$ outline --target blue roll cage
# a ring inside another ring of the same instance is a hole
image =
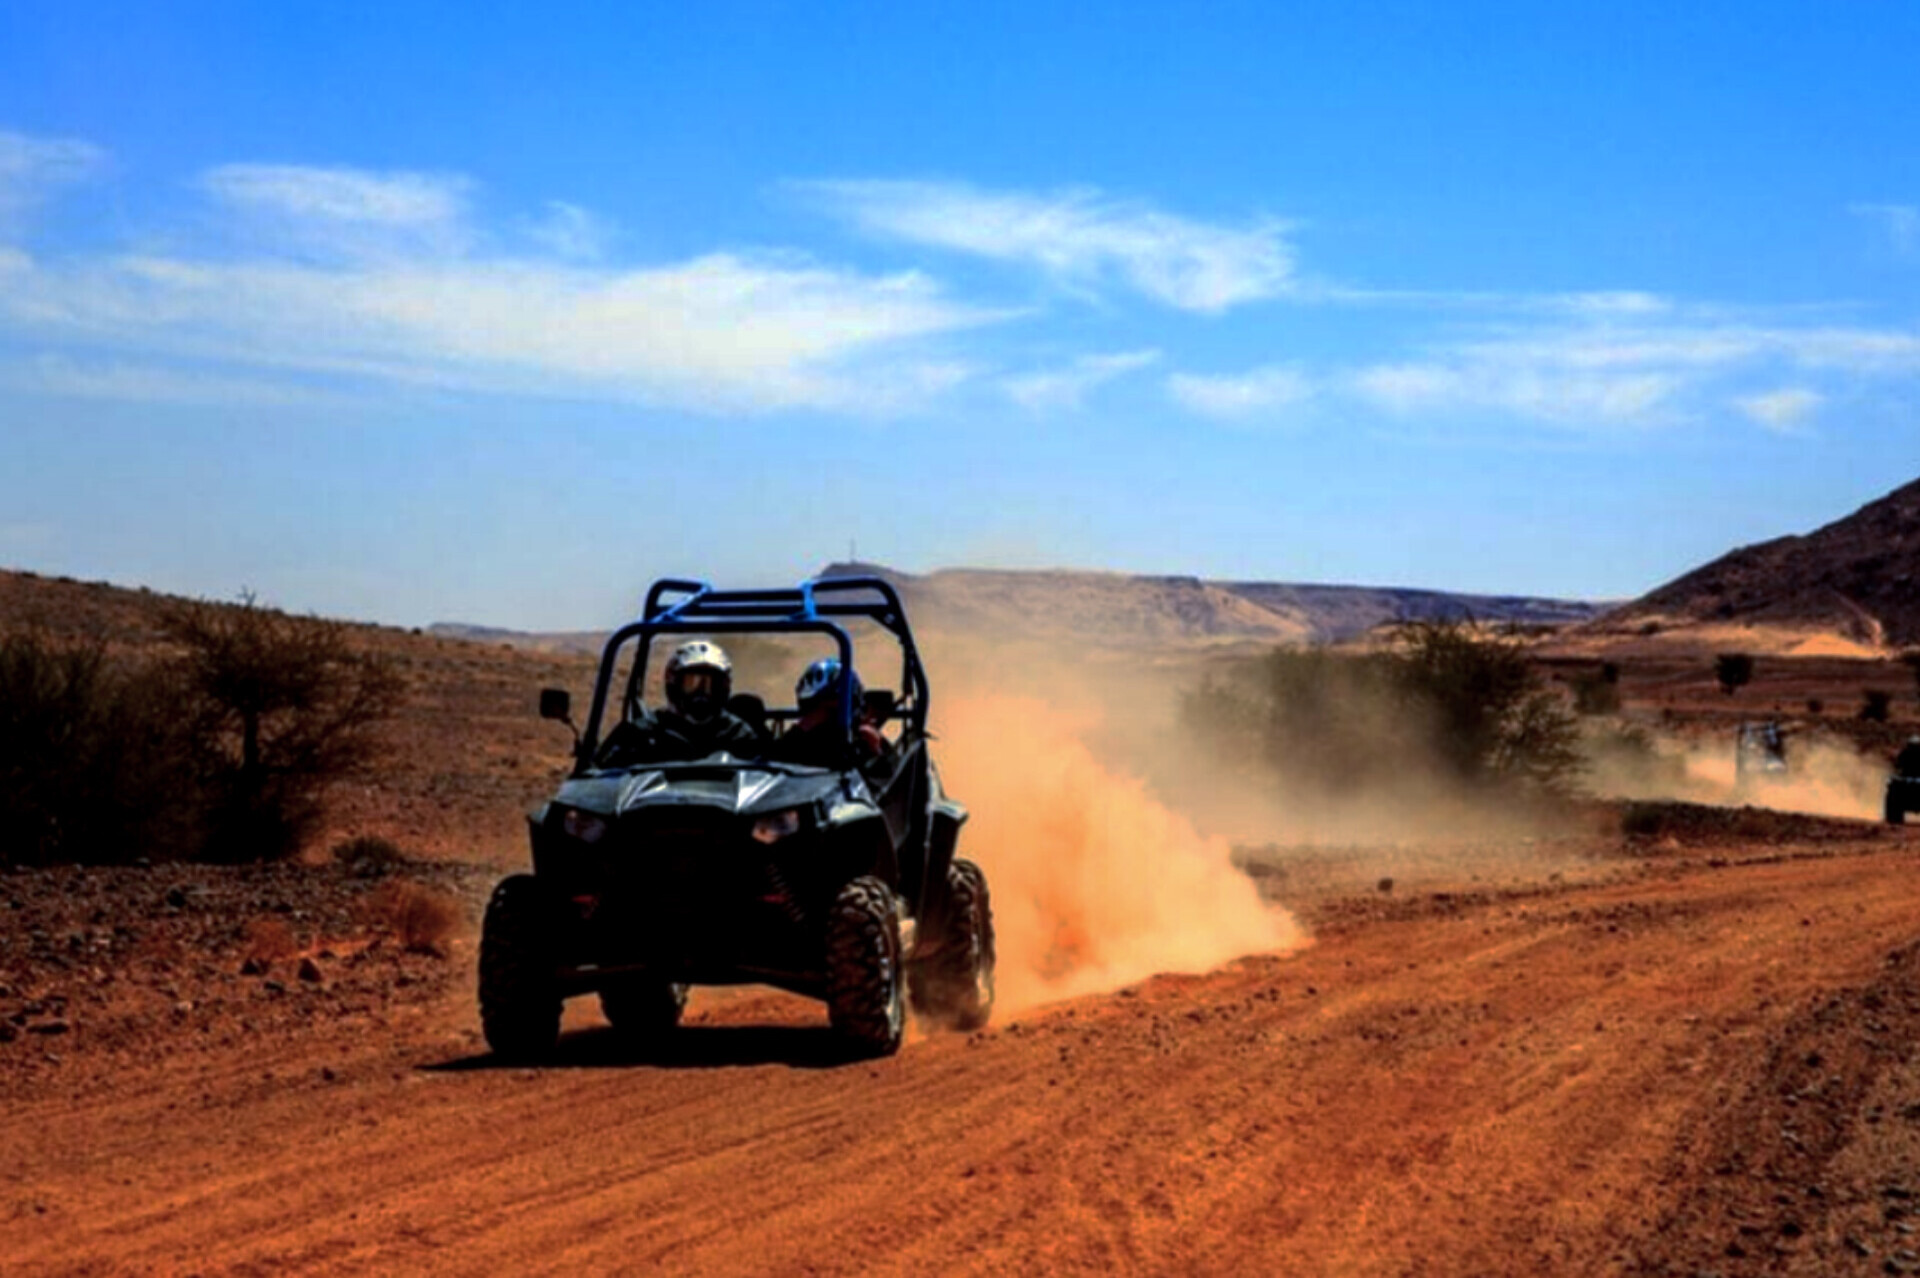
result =
[[[924,736],[928,710],[928,691],[925,673],[898,593],[892,584],[876,576],[811,578],[792,588],[720,591],[706,581],[662,578],[650,586],[641,617],[615,631],[604,646],[590,714],[578,756],[583,766],[597,753],[601,727],[621,648],[638,639],[633,668],[626,682],[621,712],[623,716],[639,706],[653,639],[660,635],[762,633],[819,633],[831,637],[837,646],[843,674],[840,683],[840,725],[851,742],[856,709],[847,673],[853,670],[852,640],[835,618],[866,618],[892,634],[901,645],[903,660],[901,686],[909,731]],[[880,598],[852,599],[841,597],[861,591]]]

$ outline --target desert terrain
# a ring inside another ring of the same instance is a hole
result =
[[[539,686],[585,687],[592,660],[575,652],[363,627],[357,641],[392,658],[406,679],[378,775],[332,795],[326,833],[299,865],[61,867],[0,872],[0,1095],[8,1141],[0,1182],[8,1274],[528,1272],[805,1273],[1920,1273],[1920,895],[1914,889],[1920,831],[1877,821],[1871,780],[1915,720],[1912,674],[1885,651],[1770,656],[1736,695],[1715,686],[1709,656],[1634,633],[1613,646],[1575,635],[1541,653],[1549,676],[1616,661],[1624,713],[1690,753],[1687,793],[1599,797],[1536,819],[1479,822],[1441,808],[1367,828],[1176,803],[1136,738],[1099,723],[1097,705],[1040,702],[1030,676],[987,696],[973,685],[991,655],[957,644],[934,686],[949,689],[941,759],[949,784],[976,812],[963,843],[992,876],[1002,932],[1001,1005],[990,1027],[969,1035],[917,1033],[895,1058],[844,1060],[814,1004],[757,989],[698,992],[685,1030],[652,1055],[623,1049],[589,999],[571,1003],[558,1057],[539,1068],[501,1066],[481,1044],[472,990],[477,917],[493,880],[524,861],[523,816],[567,766],[567,734],[531,712]],[[1779,717],[1852,769],[1836,781],[1759,793],[1732,789],[1728,728],[1748,717]],[[11,574],[0,579],[7,614],[149,642],[137,593]],[[1148,666],[1186,676],[1205,653],[1111,666],[1105,682],[1133,687]],[[368,863],[328,855],[339,839],[391,839],[406,859]],[[1856,718],[1863,687],[1895,691],[1889,723]]]

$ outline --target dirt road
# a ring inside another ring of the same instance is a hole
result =
[[[353,1012],[239,1052],[182,1040],[111,1081],[37,1084],[8,1103],[0,1204],[6,1273],[1011,1272],[1193,1273],[1872,1272],[1906,1264],[1905,1194],[1920,1194],[1920,1082],[1910,1058],[1920,1011],[1920,831],[1849,841],[1668,850],[1628,864],[1600,884],[1329,898],[1310,911],[1311,947],[1034,1012],[975,1036],[922,1039],[884,1063],[840,1064],[812,1007],[771,994],[709,999],[666,1058],[630,1060],[584,1005],[550,1068],[495,1069],[478,1045],[465,990],[379,1018]]]

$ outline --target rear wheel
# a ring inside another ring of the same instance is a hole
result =
[[[599,996],[602,1009],[608,1021],[620,1035],[639,1040],[653,1039],[667,1034],[677,1026],[687,1001],[688,987],[682,984],[643,978],[625,980],[603,989]]]
[[[915,964],[910,978],[915,1010],[941,1027],[970,1031],[983,1027],[989,1019],[994,996],[995,941],[990,896],[984,873],[971,861],[957,858],[948,870],[944,934],[937,949],[924,960]]]
[[[485,911],[479,958],[479,1001],[484,1037],[495,1055],[510,1059],[530,1059],[550,1052],[558,1038],[562,999],[554,980],[551,915],[543,888],[531,875],[514,875],[502,881],[496,888]]]
[[[903,1036],[906,1016],[897,903],[891,889],[877,877],[863,876],[850,881],[837,895],[827,927],[827,999],[830,1022],[835,1030],[865,1054],[882,1057],[897,1052]]]

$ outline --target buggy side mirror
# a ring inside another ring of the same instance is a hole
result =
[[[545,688],[540,691],[539,712],[543,719],[559,721],[569,727],[573,737],[573,753],[578,759],[582,743],[579,729],[570,718],[570,693],[564,688]]]

